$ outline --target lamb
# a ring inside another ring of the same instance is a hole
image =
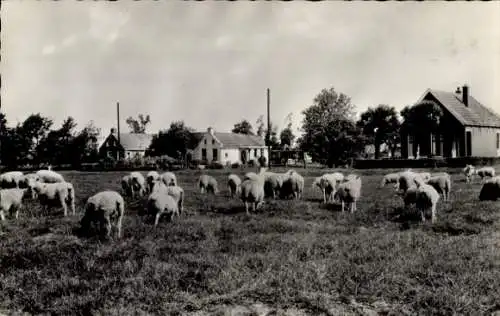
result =
[[[149,192],[152,192],[153,186],[155,181],[158,181],[160,178],[160,176],[158,172],[156,171],[149,171],[146,177],[147,187],[147,188]]]
[[[296,200],[301,199],[302,197],[303,192],[304,188],[304,178],[296,172],[292,172],[290,176],[284,180],[280,191],[280,194],[285,198],[290,197],[288,196],[293,195]]]
[[[397,188],[400,175],[400,173],[389,173],[384,176],[381,182],[380,187],[383,187],[388,184],[394,184],[394,187]]]
[[[482,180],[486,177],[490,177],[490,178],[495,176],[495,169],[492,167],[483,167],[479,169],[476,169],[476,174],[480,176]]]
[[[0,175],[0,184],[1,188],[19,188],[20,183],[24,180],[24,175],[22,172],[18,171],[9,171],[11,172],[7,172]]]
[[[169,221],[175,215],[179,216],[178,204],[172,196],[159,191],[155,191],[148,197],[147,206],[147,210],[149,214],[155,214],[155,220],[154,225],[156,228],[158,224],[161,217],[166,214],[169,215]]]
[[[350,203],[350,212],[353,213],[357,208],[357,201],[360,199],[362,183],[360,175],[348,175],[349,180],[338,185],[335,195],[341,202],[342,208],[342,212],[344,212],[345,203]]]
[[[435,190],[439,193],[443,195],[443,200],[445,201],[449,200],[449,196],[451,188],[451,178],[448,174],[444,174],[442,175],[434,176],[425,182],[435,188]]]
[[[473,176],[476,172],[476,170],[474,166],[469,164],[467,164],[462,171],[463,171],[464,174],[466,178],[466,183],[470,183],[473,179]]]
[[[102,191],[90,197],[86,202],[84,215],[81,221],[81,225],[84,230],[88,231],[92,222],[104,224],[106,230],[105,232],[108,239],[111,235],[113,225],[117,231],[118,238],[120,238],[122,233],[122,222],[125,211],[125,203],[123,198],[117,191]]]
[[[439,193],[435,190],[433,186],[425,183],[420,179],[417,178],[416,184],[417,188],[416,205],[417,209],[419,210],[421,214],[422,222],[425,222],[425,210],[431,208],[431,222],[435,224],[436,218],[436,207],[440,197]]]
[[[46,209],[51,206],[62,207],[64,211],[64,216],[67,216],[68,208],[69,207],[74,215],[76,214],[75,203],[75,193],[74,188],[72,184],[68,182],[63,182],[59,183],[36,183],[34,187],[37,197],[41,205]]]
[[[199,182],[198,182],[201,193],[203,194],[206,192],[211,192],[216,195],[219,191],[218,190],[218,185],[216,180],[214,177],[207,175],[203,175],[199,177]]]
[[[228,177],[228,186],[231,198],[233,198],[238,194],[240,193],[241,180],[238,176],[234,174],[230,174]]]
[[[33,189],[34,185],[31,181],[30,184],[27,188],[20,189],[18,188],[0,189],[0,219],[5,222],[5,213],[11,213],[15,211],[15,219],[18,219],[19,210],[22,206],[23,200],[30,199],[34,199],[34,194]]]
[[[339,183],[343,182],[344,178],[344,174],[337,172],[330,174],[325,174],[320,177],[315,178],[312,186],[319,187],[323,194],[324,203],[327,203],[327,201],[331,201],[335,195],[336,188]]]
[[[264,200],[264,188],[262,180],[259,176],[258,178],[244,180],[241,185],[241,194],[240,196],[245,205],[245,208],[247,215],[250,215],[249,210],[249,203],[252,203],[252,207],[254,212],[263,204]]]
[[[168,186],[176,186],[177,184],[177,180],[175,174],[171,172],[164,172],[160,177],[163,182]]]
[[[60,174],[51,170],[40,170],[36,172],[36,176],[37,174],[40,182],[47,183],[56,183],[65,182],[64,177]]]
[[[479,200],[482,201],[496,201],[500,196],[500,178],[499,176],[495,176],[495,177],[488,179],[484,182],[479,195]]]

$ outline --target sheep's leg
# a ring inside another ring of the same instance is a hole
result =
[[[6,221],[5,214],[3,210],[0,211],[0,216],[1,220],[5,222]]]
[[[431,215],[431,222],[434,224],[436,220],[436,205],[433,205],[431,211],[432,212]]]
[[[245,209],[248,216],[249,214],[249,207],[248,202],[245,201]]]
[[[423,222],[425,222],[425,213],[423,208],[421,208],[419,209],[421,216],[422,223]]]
[[[162,214],[162,212],[160,211],[158,212],[157,213],[155,217],[154,227],[157,227],[158,224],[161,216]]]
[[[105,229],[106,233],[106,237],[109,238],[111,237],[111,233],[112,229],[111,221],[108,215],[105,215],[104,220]]]
[[[323,191],[323,198],[325,205],[327,203],[326,190],[325,189],[321,190]]]
[[[342,214],[344,211],[345,202],[343,200],[341,203],[341,208]]]

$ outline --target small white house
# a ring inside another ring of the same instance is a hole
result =
[[[146,150],[150,146],[152,139],[152,135],[148,134],[128,133],[121,133],[119,138],[115,128],[112,128],[108,137],[106,137],[99,150],[102,156],[105,156],[117,159],[123,158],[127,159],[131,159],[140,157],[144,157]]]
[[[201,142],[192,150],[192,158],[195,160],[200,160],[209,162],[213,161],[217,161],[223,164],[236,162],[243,163],[264,156],[268,162],[269,160],[268,150],[263,139],[259,136],[233,133],[227,133],[215,132],[210,126],[206,132],[196,133]]]

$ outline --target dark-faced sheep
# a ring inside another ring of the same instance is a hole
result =
[[[227,182],[231,198],[233,198],[239,194],[240,192],[241,180],[238,176],[234,174],[230,174],[228,177],[228,182]]]
[[[492,167],[481,167],[483,168],[476,169],[476,174],[481,177],[482,180],[487,177],[491,177],[490,178],[495,176],[495,169]]]
[[[160,177],[164,184],[168,186],[176,186],[177,184],[177,179],[174,173],[170,172],[166,172],[162,174],[161,175]]]
[[[421,215],[422,221],[423,223],[425,220],[425,211],[431,208],[431,222],[435,224],[436,218],[436,212],[437,204],[439,200],[439,193],[435,190],[433,186],[427,184],[421,179],[417,177],[416,185],[418,189],[417,191],[416,202],[415,204]]]
[[[156,181],[160,180],[160,176],[158,172],[156,171],[151,171],[147,173],[146,180],[147,188],[149,193],[153,192],[152,191],[153,186]]]
[[[67,216],[68,208],[70,208],[74,216],[76,214],[75,203],[75,192],[74,188],[72,184],[68,182],[63,182],[59,183],[35,183],[35,192],[38,200],[44,208],[46,212],[49,207],[62,207],[64,211],[64,216]]]
[[[465,176],[466,180],[466,183],[468,183],[472,182],[474,174],[475,174],[476,170],[474,166],[469,164],[467,164],[462,171]]]
[[[289,198],[290,196],[294,196],[292,197],[297,200],[302,198],[302,196],[304,188],[304,178],[296,172],[292,172],[283,182],[281,189],[280,194],[282,198]]]
[[[24,175],[22,172],[18,171],[9,171],[11,172],[6,172],[0,175],[0,187],[3,188],[18,188],[20,187],[20,183],[24,181]]]
[[[122,234],[122,222],[125,211],[125,203],[123,197],[118,192],[112,191],[102,191],[89,198],[86,202],[84,214],[83,218],[81,220],[81,225],[84,231],[88,232],[91,223],[99,224],[105,227],[105,235],[110,238],[113,226],[117,231],[117,235],[119,239]]]

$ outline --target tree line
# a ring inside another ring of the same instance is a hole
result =
[[[271,122],[269,131],[262,115],[257,118],[254,129],[251,123],[245,119],[233,125],[232,133],[255,135],[265,138],[265,145],[275,149],[297,148],[310,154],[315,161],[329,165],[342,164],[350,159],[362,157],[365,153],[365,145],[373,145],[375,158],[380,158],[382,144],[385,145],[394,157],[401,142],[400,134],[404,131],[413,137],[416,146],[424,146],[430,132],[434,132],[440,128],[443,112],[435,103],[426,101],[410,106],[406,106],[399,114],[394,107],[384,104],[369,108],[356,119],[355,107],[348,96],[332,88],[324,89],[314,98],[312,104],[302,111],[303,117],[301,124],[302,136],[298,138],[293,134],[292,113],[288,114],[285,120],[285,126],[279,133],[277,126]],[[51,164],[55,165],[68,164],[77,165],[87,162],[95,162],[99,161],[98,142],[101,131],[90,121],[78,131],[76,121],[71,116],[64,120],[60,127],[54,127],[53,121],[39,113],[30,115],[27,119],[13,127],[8,129],[6,115],[0,112],[0,157],[2,165],[12,167],[22,165]],[[183,159],[188,151],[196,146],[199,141],[194,130],[182,121],[176,121],[171,123],[168,129],[160,131],[154,135],[145,155],[154,157],[166,155],[178,159]],[[149,115],[140,114],[137,119],[130,117],[126,120],[131,133],[145,133],[151,121]]]

